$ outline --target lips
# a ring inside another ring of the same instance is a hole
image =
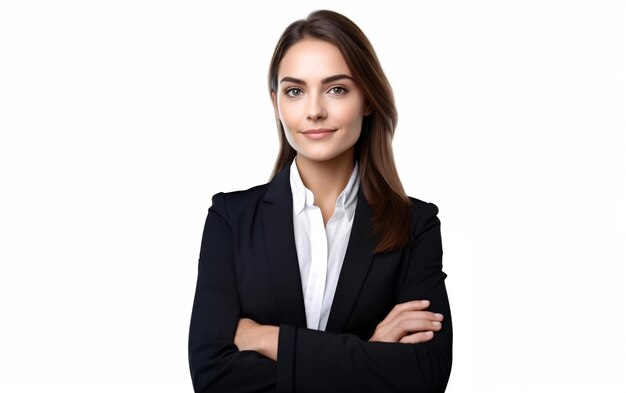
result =
[[[302,131],[305,137],[316,140],[329,138],[328,137],[338,130],[332,130],[329,128],[316,128],[318,129],[313,129]]]
[[[321,128],[317,129],[311,129],[303,131],[302,132],[302,133],[311,135],[312,134],[323,134],[332,132],[336,131],[336,130],[324,128]]]

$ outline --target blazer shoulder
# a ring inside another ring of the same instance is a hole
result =
[[[224,196],[225,200],[230,204],[238,205],[239,204],[246,204],[252,201],[257,200],[261,200],[265,194],[269,183],[258,185],[251,187],[247,189],[240,190],[226,191],[221,192]]]
[[[410,196],[407,196],[411,202],[411,209],[413,214],[418,216],[418,217],[424,214],[432,214],[437,215],[439,211],[438,207],[435,203],[431,202],[427,202],[423,200]]]
[[[225,208],[231,216],[237,216],[242,214],[251,209],[255,210],[261,203],[267,190],[269,183],[258,185],[242,190],[222,191],[215,193],[212,197],[212,204],[223,203]]]
[[[431,202],[427,202],[423,200],[408,196],[408,197],[411,202],[411,226],[412,238],[414,239],[429,226],[434,223],[438,223],[440,222],[438,217],[439,209],[435,203]]]

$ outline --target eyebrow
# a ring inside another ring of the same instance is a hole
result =
[[[353,80],[350,76],[343,74],[337,74],[339,75],[335,75],[324,78],[321,82],[323,84],[331,83],[332,82],[343,79],[348,79]],[[287,82],[298,83],[296,84],[306,85],[306,82],[304,80],[292,77],[287,76],[283,78],[282,78],[280,82],[280,83]]]

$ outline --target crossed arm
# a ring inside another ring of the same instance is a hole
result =
[[[218,193],[213,198],[213,204],[207,217],[200,256],[197,283],[189,337],[189,362],[193,385],[196,392],[284,392],[299,391],[322,392],[334,391],[351,392],[443,392],[446,388],[452,365],[452,328],[449,304],[444,282],[446,275],[442,270],[441,238],[437,207],[430,203],[422,215],[411,248],[410,263],[401,287],[398,304],[378,326],[368,342],[353,334],[318,331],[286,324],[278,326],[257,324],[254,320],[240,318],[239,301],[233,259],[232,234],[222,194]],[[430,309],[443,315],[443,320],[417,305],[416,299],[430,299]],[[434,320],[441,321],[441,328],[427,326]],[[431,337],[425,334],[429,331],[435,331]]]
[[[435,332],[442,328],[443,314],[423,310],[431,303],[427,300],[415,300],[398,304],[377,327],[374,334],[368,341],[388,342],[415,343],[425,342],[432,339]],[[240,351],[248,350],[255,351],[272,360],[277,361],[280,327],[273,325],[262,325],[249,318],[240,318],[238,324],[234,339],[235,344]]]

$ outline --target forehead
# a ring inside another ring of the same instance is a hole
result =
[[[284,76],[289,76],[307,80],[321,79],[327,76],[337,74],[342,74],[351,75],[346,62],[338,47],[328,42],[316,39],[305,39],[296,43],[288,49],[280,63],[278,73],[279,80]]]

